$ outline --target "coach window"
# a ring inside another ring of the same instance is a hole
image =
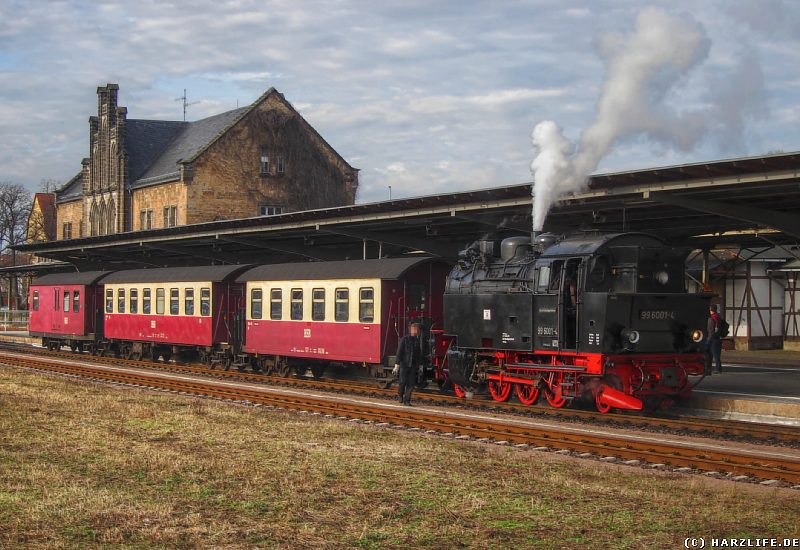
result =
[[[359,321],[365,323],[371,323],[374,319],[374,288],[360,288],[359,309]]]
[[[282,320],[282,289],[272,289],[270,296],[271,301],[270,308],[270,320]]]
[[[106,313],[113,313],[113,290],[111,289],[107,289],[106,292]]]
[[[143,295],[142,299],[143,305],[143,314],[149,315],[151,312],[151,288],[143,288]]]
[[[170,315],[179,315],[179,288],[170,288]]]
[[[347,322],[349,319],[349,289],[344,288],[340,288],[335,290],[335,321],[342,322]]]
[[[263,293],[262,289],[257,289],[255,288],[251,290],[251,319],[262,319],[262,301]]]
[[[73,293],[73,303],[72,307],[74,312],[76,313],[80,311],[80,291],[76,290]]]
[[[194,297],[194,288],[186,288],[184,296],[184,311],[185,315],[194,315],[195,306]]]
[[[296,289],[291,289],[291,299],[290,320],[303,320],[303,290],[295,288]]]
[[[125,313],[125,293],[126,295],[125,289],[119,289],[117,299],[117,313]]]
[[[39,309],[39,291],[34,289],[33,294],[32,307],[33,311],[38,311]]]
[[[70,310],[70,292],[67,290],[65,290],[63,296],[63,311],[65,312],[69,312]]]
[[[211,313],[211,288],[201,288],[201,308],[200,306],[202,316],[209,316]]]
[[[325,321],[325,290],[320,288],[312,289],[312,321]]]
[[[132,314],[138,314],[138,289],[131,289],[129,299],[129,312]]]
[[[156,288],[156,314],[161,315],[165,313],[165,288]]]

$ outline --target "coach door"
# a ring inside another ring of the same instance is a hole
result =
[[[63,324],[63,315],[61,310],[62,304],[61,300],[62,290],[59,286],[53,289],[53,306],[51,319],[53,332],[61,332]]]

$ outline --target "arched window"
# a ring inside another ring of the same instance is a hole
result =
[[[106,234],[112,234],[116,233],[116,212],[115,203],[112,197],[109,201],[107,208],[108,208],[107,217],[107,227]]]
[[[93,202],[90,209],[89,222],[89,228],[91,236],[96,236],[98,233],[98,218],[97,205]]]
[[[106,212],[106,206],[104,198],[100,204],[97,217],[98,225],[98,235],[105,235],[107,227],[106,220],[107,213]]]

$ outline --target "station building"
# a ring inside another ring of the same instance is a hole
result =
[[[353,204],[358,186],[358,172],[319,135],[278,91],[272,87],[250,105],[192,122],[136,119],[127,118],[127,108],[118,105],[118,84],[109,84],[97,89],[97,114],[89,118],[89,156],[83,159],[81,170],[56,192],[57,240],[63,240],[186,225],[216,220],[241,218]]]

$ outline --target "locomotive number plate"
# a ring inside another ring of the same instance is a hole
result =
[[[674,320],[676,317],[676,312],[672,310],[640,310],[639,320]]]

